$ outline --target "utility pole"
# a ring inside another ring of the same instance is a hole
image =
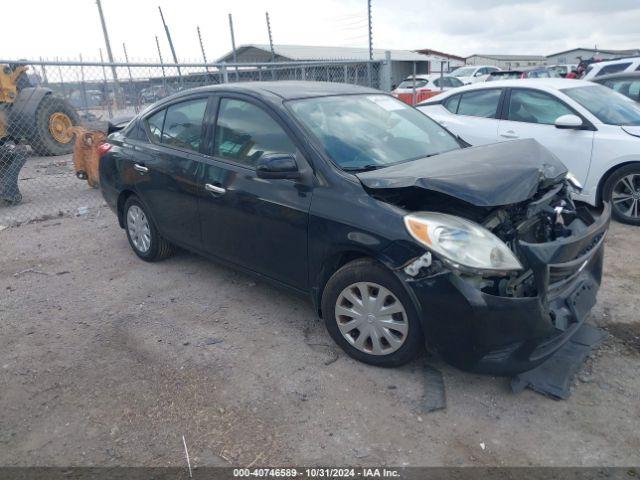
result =
[[[265,12],[268,34],[269,41],[271,54],[271,61],[275,63],[275,55],[273,43],[272,34],[270,23],[269,13]]]
[[[160,62],[162,72],[163,80],[163,86],[165,85],[166,81],[166,77],[163,59],[160,47],[158,36],[156,34],[155,39],[156,43]]]
[[[369,56],[369,60],[373,60],[373,55],[372,32],[372,25],[371,4],[371,0],[367,0],[368,20],[368,42]]]
[[[108,60],[112,65],[114,62],[114,60],[111,48],[110,43],[109,37],[103,12],[101,2],[101,0],[96,0],[96,2],[98,9],[106,47]],[[114,91],[116,104],[117,106],[119,102],[118,95],[120,91],[117,74],[115,66],[111,65],[111,69],[114,82]]]
[[[232,15],[230,12],[228,15],[229,19],[230,31],[232,46],[233,61],[235,65],[236,78],[236,82],[239,78],[239,76],[237,62],[237,55],[236,50],[234,33]]]
[[[202,54],[205,65],[206,71],[208,72],[209,70],[207,65],[206,67],[207,61],[205,50],[203,44],[201,33],[199,26],[197,26],[197,32],[201,49]]]
[[[135,87],[133,83],[132,73],[131,68],[129,63],[129,59],[125,43],[122,44],[126,63],[127,63],[127,67],[129,76],[129,84],[130,90],[129,95],[133,94],[135,99],[137,96],[135,91]],[[135,112],[138,113],[138,107],[135,101],[131,103],[135,104],[134,105]],[[125,108],[126,106],[126,97],[125,99]]]
[[[159,11],[161,18],[166,34],[172,55],[175,64],[176,64],[178,75],[180,78],[181,83],[182,79],[181,70],[178,65],[178,61],[177,57],[172,40],[169,29],[166,23],[160,6],[158,6]]]

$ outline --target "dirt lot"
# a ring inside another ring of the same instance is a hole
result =
[[[607,241],[606,276],[592,320],[611,332],[603,347],[588,360],[568,401],[554,401],[530,391],[514,396],[506,379],[465,374],[427,356],[401,369],[379,369],[355,362],[336,349],[306,301],[191,254],[181,253],[163,263],[147,264],[136,259],[110,211],[103,207],[79,217],[62,217],[0,231],[0,465],[184,465],[182,435],[185,435],[194,465],[265,465],[300,464],[347,465],[640,465],[640,324],[638,316],[640,309],[640,235],[637,229],[614,224]],[[426,414],[423,409],[426,385],[423,370],[425,362],[443,371],[447,392],[447,410]]]

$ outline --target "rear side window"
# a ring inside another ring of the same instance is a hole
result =
[[[443,102],[443,106],[448,110],[453,113],[457,113],[458,106],[461,95],[453,95],[447,99]]]
[[[596,75],[596,77],[608,74],[611,74],[623,71],[631,65],[630,61],[627,63],[623,63],[604,66]]]
[[[147,125],[149,129],[152,141],[156,143],[161,143],[162,132],[166,111],[166,109],[163,109],[147,118]]]
[[[522,122],[544,124],[552,125],[559,116],[570,114],[575,114],[569,107],[554,97],[548,94],[543,92],[523,90],[512,90],[510,98],[508,116],[509,120]]]
[[[497,118],[497,109],[501,93],[501,89],[488,89],[469,92],[462,94],[457,113],[461,115],[465,115],[488,118]]]
[[[207,98],[203,98],[194,100],[178,103],[168,107],[164,123],[161,143],[171,146],[194,151],[199,151],[202,138],[204,116],[207,104]]]
[[[294,145],[286,133],[272,117],[260,107],[245,101],[233,99],[222,99],[219,109],[215,138],[214,155],[220,157],[232,160],[250,167],[254,167],[259,157],[265,153],[286,153],[293,154],[297,151]]]
[[[453,77],[447,77],[451,87],[456,87],[463,86],[463,82],[458,79],[459,78]]]

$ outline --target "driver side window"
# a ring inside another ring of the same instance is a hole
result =
[[[559,116],[570,114],[575,114],[570,108],[552,96],[544,92],[524,90],[512,90],[510,98],[508,116],[508,120],[514,121],[552,125]]]
[[[284,153],[295,154],[296,148],[286,133],[274,119],[263,109],[251,103],[242,100],[223,98],[220,103],[215,135],[214,156],[231,160],[249,167],[255,167],[257,160],[265,153]]]

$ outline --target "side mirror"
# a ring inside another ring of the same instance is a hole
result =
[[[566,114],[568,115],[563,115],[557,118],[554,123],[556,128],[563,129],[579,129],[583,127],[583,122],[581,118],[576,115],[570,114]]]
[[[294,155],[285,153],[264,153],[258,160],[256,166],[257,177],[265,179],[295,179],[300,178],[300,173]]]

